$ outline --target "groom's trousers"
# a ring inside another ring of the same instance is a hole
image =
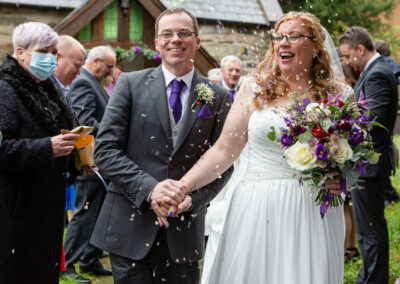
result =
[[[364,188],[357,189],[352,187],[351,194],[356,225],[359,245],[363,262],[363,266],[361,268],[357,278],[354,284],[387,284],[389,275],[389,249],[388,232],[386,220],[384,216],[384,204],[385,178],[364,178],[358,184]]]
[[[113,278],[115,284],[162,284],[169,283],[188,284],[199,284],[199,266],[198,262],[195,262],[183,264],[175,263],[170,255],[167,242],[166,229],[163,227],[160,228],[153,246],[145,258],[140,260],[135,260],[110,253],[110,259],[112,267]]]

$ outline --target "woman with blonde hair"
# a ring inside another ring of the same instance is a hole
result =
[[[266,136],[272,126],[277,131],[284,126],[285,107],[291,104],[293,94],[301,99],[307,97],[312,101],[325,99],[328,92],[335,94],[340,91],[334,74],[339,71],[331,67],[331,58],[325,45],[326,34],[316,17],[308,13],[290,12],[279,20],[271,34],[271,44],[269,53],[261,64],[257,76],[244,82],[229,113],[221,135],[216,143],[180,181],[182,186],[188,192],[201,188],[220,176],[240,156],[240,162],[231,178],[229,194],[231,198],[224,226],[214,261],[210,269],[203,274],[203,283],[221,284],[225,283],[284,284],[302,283],[313,284],[337,284],[343,282],[343,270],[344,220],[342,207],[330,208],[323,219],[308,183],[299,184],[300,173],[292,169],[283,157],[283,149],[276,143],[269,140]],[[340,194],[339,177],[325,181],[326,186],[334,194]],[[152,206],[159,215],[161,222],[166,221],[164,209],[153,202]]]

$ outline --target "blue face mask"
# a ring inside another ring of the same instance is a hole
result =
[[[29,53],[31,52],[24,50],[28,53],[31,54],[31,61],[28,67],[24,62],[25,65],[31,73],[31,74],[40,80],[43,81],[49,78],[56,69],[57,58],[58,57],[50,53],[41,53],[35,52]]]

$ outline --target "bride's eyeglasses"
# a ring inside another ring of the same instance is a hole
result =
[[[274,33],[269,36],[274,44],[278,44],[284,41],[283,40],[285,37],[287,41],[287,42],[291,44],[294,44],[299,42],[301,38],[306,38],[315,41],[317,40],[313,38],[312,37],[301,34],[276,34]]]

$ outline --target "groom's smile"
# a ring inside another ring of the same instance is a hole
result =
[[[172,73],[177,76],[180,76],[188,72],[193,69],[194,54],[200,46],[200,39],[197,35],[191,18],[185,13],[176,13],[178,14],[166,15],[161,18],[158,23],[158,34],[156,35],[155,44],[157,50],[161,56],[163,65]]]

